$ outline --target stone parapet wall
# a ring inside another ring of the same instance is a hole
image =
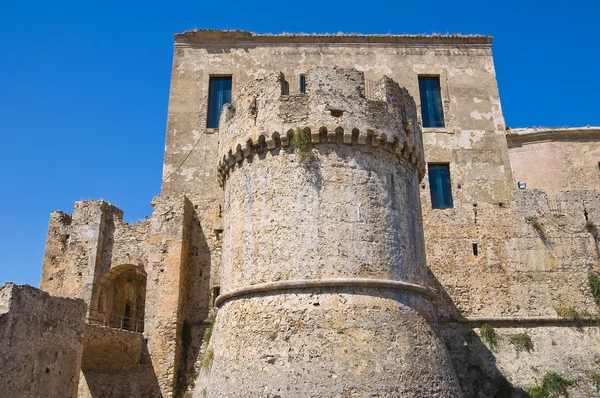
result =
[[[421,179],[425,172],[422,143],[414,101],[407,91],[388,78],[381,79],[374,90],[374,99],[365,98],[365,83],[363,73],[355,70],[323,67],[309,70],[306,76],[306,93],[292,96],[282,95],[286,86],[283,74],[274,73],[246,84],[240,91],[233,105],[225,106],[222,113],[219,132],[221,137],[219,155],[219,182],[223,183],[236,164],[251,156],[288,146],[297,128],[304,129],[312,144],[329,143],[364,145],[379,147],[407,160],[417,168]]]
[[[0,289],[0,365],[0,387],[1,395],[7,397],[72,397],[76,395],[82,356],[85,315],[85,305],[82,300],[58,297],[54,297],[31,286],[6,283]]]
[[[528,189],[537,189],[546,191],[551,198],[566,190],[600,190],[600,170],[599,166],[600,152],[600,127],[588,127],[579,128],[527,129],[515,129],[507,130],[506,138],[515,182],[524,182]]]
[[[121,327],[118,319],[124,319],[132,331],[144,329],[146,357],[151,364],[132,372],[146,379],[153,378],[154,394],[167,397],[175,395],[179,370],[194,353],[185,351],[181,338],[184,322],[205,319],[208,313],[210,294],[207,281],[210,275],[210,261],[205,262],[203,267],[198,247],[206,245],[192,204],[183,196],[164,196],[156,197],[152,203],[154,210],[152,217],[133,224],[123,223],[121,210],[103,201],[89,201],[77,202],[72,216],[59,212],[52,213],[50,223],[41,285],[42,289],[62,296],[83,298],[87,306],[91,321],[102,324],[105,317],[109,318],[108,326]],[[80,395],[88,391],[93,396],[108,388],[101,386],[98,380],[109,380],[105,373],[113,371],[113,365],[103,368],[102,359],[98,358],[100,365],[88,365],[94,362],[92,357],[99,354],[124,355],[119,350],[119,341],[107,339],[106,344],[87,353]],[[127,377],[116,379],[111,389],[128,391],[129,387],[117,383],[128,383]],[[131,360],[126,360],[127,366],[131,366]],[[132,306],[126,311],[126,305]]]

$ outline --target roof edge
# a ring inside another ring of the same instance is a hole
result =
[[[564,128],[527,128],[507,129],[506,134],[507,144],[520,144],[530,142],[553,140],[565,140],[587,138],[600,138],[600,126],[585,126],[587,127]]]
[[[485,35],[435,34],[428,35],[422,34],[402,34],[398,35],[388,34],[362,34],[348,33],[326,34],[289,33],[271,34],[259,34],[242,30],[213,30],[207,29],[186,31],[173,36],[177,44],[209,44],[239,42],[289,43],[342,44],[367,44],[371,43],[384,44],[460,45],[481,45],[490,46],[494,37]]]

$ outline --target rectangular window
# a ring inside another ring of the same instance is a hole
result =
[[[306,92],[306,82],[305,75],[303,74],[300,75],[300,80],[299,91],[300,93],[305,94]]]
[[[433,208],[441,209],[453,207],[451,187],[450,177],[449,164],[428,164],[428,170],[432,207]]]
[[[440,87],[440,81],[439,76],[419,76],[419,86],[423,127],[444,127],[444,119],[443,110]]]
[[[221,111],[222,108],[225,103],[231,103],[232,76],[226,77],[210,77],[209,84],[209,94],[208,105],[207,126],[209,128],[218,128]]]

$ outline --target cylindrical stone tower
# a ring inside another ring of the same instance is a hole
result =
[[[224,188],[224,219],[221,294],[215,302],[219,308],[209,350],[210,357],[203,394],[212,397],[457,397],[461,394],[446,349],[427,321],[434,316],[430,300],[434,292],[425,286],[426,264],[418,185],[424,174],[423,146],[414,103],[408,92],[386,77],[366,91],[363,73],[352,69],[316,68],[306,74],[306,94],[284,95],[286,85],[282,73],[272,74],[243,86],[233,106],[226,106],[221,114],[219,179]]]

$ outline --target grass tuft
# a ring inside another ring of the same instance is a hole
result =
[[[212,364],[212,362],[214,358],[214,352],[212,348],[205,353],[205,354],[202,360],[201,365],[201,369],[208,369]]]
[[[499,343],[500,337],[495,330],[491,325],[487,323],[483,323],[480,329],[480,336],[482,341],[486,344],[492,349],[496,349]]]
[[[529,353],[534,350],[534,346],[531,337],[526,333],[520,333],[508,336],[509,342],[515,347],[517,358],[522,351],[526,351]]]
[[[591,291],[597,305],[600,305],[600,277],[597,273],[592,271],[588,275],[588,280]]]
[[[579,320],[582,318],[582,314],[575,308],[573,307],[559,306],[554,308],[556,312],[559,317],[568,318],[575,320]]]
[[[590,374],[591,377],[593,382],[594,382],[596,389],[597,392],[600,391],[600,373],[595,372]]]
[[[564,378],[555,372],[551,372],[545,374],[539,384],[532,387],[528,390],[529,396],[532,398],[538,398],[569,397],[568,388],[569,387],[575,384],[573,380]]]

